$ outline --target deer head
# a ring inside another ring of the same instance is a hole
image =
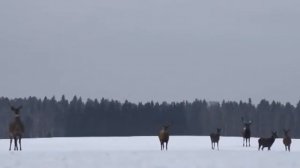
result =
[[[162,127],[164,130],[168,130],[169,126],[170,125],[165,125]]]
[[[244,125],[244,126],[245,129],[249,129],[252,123],[252,121],[250,120],[247,122],[245,121],[243,117],[241,119]]]
[[[286,130],[287,129],[283,129],[283,131],[286,137],[288,137],[288,133],[290,132],[290,129]]]
[[[272,131],[272,138],[278,138],[277,133],[277,131]]]
[[[11,106],[11,110],[15,113],[16,116],[19,116],[20,111],[22,108],[22,106],[20,106],[17,108],[16,108],[13,106]]]

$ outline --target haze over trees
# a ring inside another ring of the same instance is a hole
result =
[[[300,121],[300,102],[295,106],[289,103],[283,104],[279,102],[263,100],[257,105],[252,104],[251,99],[247,102],[236,102],[232,101],[214,102],[208,102],[205,100],[195,100],[192,102],[173,102],[169,103],[165,102],[159,103],[155,102],[139,103],[132,103],[128,101],[123,102],[105,99],[97,100],[98,99],[84,101],[79,97],[75,96],[69,101],[63,95],[58,101],[55,97],[40,99],[34,97],[14,99],[10,99],[3,97],[0,98],[0,138],[8,138],[8,123],[13,119],[13,112],[10,111],[10,104],[22,104],[21,117],[26,127],[24,137],[52,137],[95,136],[123,136],[156,135],[163,124],[170,123],[170,131],[171,135],[208,135],[217,128],[222,128],[221,136],[241,136],[242,125],[241,116],[253,122],[251,129],[253,136],[270,136],[271,131],[277,131],[279,136],[282,137],[284,127],[291,130],[290,137],[300,137],[300,130],[297,125]]]

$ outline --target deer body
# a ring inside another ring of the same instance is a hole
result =
[[[219,149],[219,145],[220,133],[221,129],[218,128],[217,131],[217,133],[211,133],[210,135],[212,148],[214,151],[215,147],[215,144],[217,144],[218,151]]]
[[[168,148],[169,135],[168,126],[162,126],[164,127],[160,130],[159,134],[159,138],[161,146],[161,150],[164,150],[164,144],[166,144],[166,151]]]
[[[290,146],[292,142],[291,138],[288,134],[290,130],[283,130],[285,135],[285,137],[283,139],[283,143],[285,146],[285,150],[288,151],[286,150],[290,151]]]
[[[278,136],[277,137],[277,132],[272,132],[272,136],[269,138],[259,138],[258,143],[259,145],[258,150],[260,150],[260,147],[263,151],[264,147],[267,147],[269,151],[271,148],[271,147],[275,140]]]
[[[247,146],[247,141],[248,143],[249,148],[250,146],[250,142],[251,132],[250,127],[252,123],[252,121],[245,122],[243,118],[242,117],[242,121],[244,125],[242,132],[243,140],[243,146],[245,146],[245,141],[246,143],[246,148]]]
[[[11,107],[11,110],[15,113],[15,117],[13,121],[9,124],[9,131],[10,145],[9,150],[11,150],[12,139],[13,141],[14,139],[14,150],[22,150],[21,143],[22,136],[24,132],[24,126],[20,118],[19,112],[22,107],[21,105],[19,108],[17,108]],[[18,143],[19,141],[20,148],[18,148]]]

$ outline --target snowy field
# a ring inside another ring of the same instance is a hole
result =
[[[78,138],[52,138],[30,139],[23,139],[23,151],[19,152],[13,151],[8,151],[9,143],[9,139],[0,139],[0,168],[145,168],[149,167],[154,168],[246,168],[257,168],[261,167],[268,168],[300,168],[300,140],[293,140],[290,153],[285,151],[282,139],[278,138],[273,145],[271,151],[258,151],[257,138],[251,138],[252,146],[247,148],[242,147],[242,137],[221,137],[220,142],[220,151],[212,151],[209,137],[201,136],[170,136],[169,151],[160,151],[160,145],[157,137],[150,136],[148,137],[100,137]]]

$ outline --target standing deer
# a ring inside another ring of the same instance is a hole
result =
[[[215,147],[215,144],[217,144],[218,151],[219,149],[219,142],[221,129],[219,128],[217,128],[217,133],[211,133],[210,135],[212,147],[213,151]]]
[[[21,145],[22,134],[24,133],[24,126],[20,118],[20,114],[19,113],[22,106],[20,106],[17,108],[11,106],[11,110],[14,112],[15,116],[14,120],[9,124],[9,129],[10,145],[9,150],[11,150],[12,139],[13,140],[14,138],[14,150],[18,150],[18,143],[17,142],[19,141],[20,148],[19,149],[22,150]]]
[[[284,135],[283,142],[284,146],[285,144],[285,150],[288,151],[286,150],[290,151],[290,146],[292,142],[291,137],[287,134],[291,131],[289,130],[284,130],[286,129],[283,130],[285,137]]]
[[[269,151],[271,148],[271,147],[275,140],[278,136],[277,137],[277,132],[272,132],[272,136],[269,138],[259,138],[258,142],[259,146],[258,149],[259,151],[261,147],[262,151],[264,147],[267,147]]]
[[[248,143],[250,148],[250,142],[251,132],[250,127],[252,123],[252,122],[251,120],[247,122],[245,122],[243,117],[241,118],[244,126],[242,131],[243,141],[243,146],[245,146],[245,140],[246,142],[246,148],[247,146],[247,141]]]
[[[166,143],[166,150],[168,149],[169,133],[168,129],[169,127],[170,126],[167,125],[163,126],[159,133],[159,138],[161,146],[161,150],[165,149],[164,148],[164,143]]]

